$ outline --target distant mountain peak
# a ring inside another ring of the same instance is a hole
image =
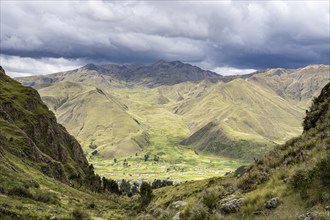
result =
[[[143,85],[148,87],[152,87],[162,85],[171,85],[183,82],[190,81],[198,81],[203,80],[209,78],[220,77],[220,75],[210,71],[204,70],[196,66],[194,66],[188,63],[184,63],[180,61],[171,61],[169,62],[162,59],[152,64],[132,64],[128,65],[112,64],[94,65],[96,64],[88,64],[79,69],[84,70],[96,71],[101,75],[110,77],[119,81],[123,81],[137,85]]]
[[[153,64],[158,64],[169,63],[163,59],[161,59],[156,62]]]
[[[301,70],[305,70],[316,69],[323,67],[329,67],[329,65],[319,64],[311,64],[302,68],[301,69]]]
[[[95,70],[95,71],[99,70],[99,67],[97,65],[90,63],[92,64],[88,64],[82,67],[81,69],[90,70]]]

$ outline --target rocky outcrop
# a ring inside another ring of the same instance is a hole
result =
[[[278,207],[280,203],[280,199],[277,197],[273,197],[275,198],[272,198],[265,203],[265,208],[270,209],[274,209]]]
[[[298,218],[300,220],[325,220],[326,218],[322,215],[318,213],[314,213],[308,212],[308,213],[300,215]]]
[[[175,201],[177,202],[173,202],[171,205],[171,208],[177,209],[181,209],[186,206],[187,206],[187,202],[181,201]]]
[[[234,213],[238,212],[243,204],[243,199],[241,198],[239,199],[234,199],[227,202],[223,204],[220,208],[220,212],[224,214],[227,214]]]
[[[80,144],[67,132],[65,128],[57,123],[55,116],[43,103],[37,91],[31,88],[25,87],[16,81],[5,75],[4,69],[0,68],[0,123],[2,138],[0,144],[2,149],[11,154],[25,161],[33,161],[33,166],[46,175],[64,183],[69,183],[72,176],[80,177],[84,177],[87,171],[89,173],[88,163],[84,155]]]

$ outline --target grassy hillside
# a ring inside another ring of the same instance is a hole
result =
[[[45,174],[58,180],[65,183],[69,182],[70,176],[75,175],[84,177],[88,169],[88,163],[78,142],[70,135],[69,135],[64,127],[57,124],[54,114],[48,110],[41,100],[39,94],[34,89],[21,86],[18,82],[6,76],[2,68],[0,70],[0,120],[1,126],[0,141],[3,161],[6,165],[2,168],[11,167],[15,170],[15,163],[10,162],[10,158],[21,157],[25,159],[29,166],[32,161],[36,162],[32,166]]]
[[[66,130],[63,126],[57,124],[55,116],[42,102],[36,90],[23,86],[18,82],[5,75],[4,71],[0,66],[0,219],[87,219],[88,217],[105,219],[110,218],[127,218],[129,211],[123,212],[121,204],[126,204],[126,198],[109,193],[100,177],[94,174],[93,167],[89,165],[80,145]]]
[[[149,137],[137,120],[127,112],[128,110],[127,106],[118,101],[113,95],[106,90],[84,84],[73,82],[62,82],[39,90],[42,95],[43,100],[50,106],[51,110],[55,111],[59,122],[65,126],[80,142],[84,147],[86,153],[96,150],[105,158],[112,158],[115,156],[123,156],[128,153],[133,154],[140,151],[144,147],[148,146],[149,141]],[[91,144],[95,146],[93,149],[90,148]]]
[[[172,187],[167,187],[154,191],[155,196],[148,208],[148,214],[143,215],[143,219],[151,219],[155,218],[164,219],[176,216],[182,219],[329,219],[328,212],[330,200],[330,194],[329,190],[330,178],[329,174],[330,162],[330,83],[328,83],[322,91],[320,96],[315,99],[304,120],[304,131],[302,135],[289,141],[273,150],[250,167],[238,170],[229,177],[216,178],[185,183]]]
[[[329,171],[330,165],[330,82],[325,86],[319,96],[313,100],[313,104],[309,109],[303,123],[303,134],[277,147],[250,166],[241,167],[234,172],[227,173],[225,177],[201,179],[207,177],[218,176],[245,162],[216,156],[188,149],[182,146],[172,146],[178,141],[181,134],[164,127],[161,134],[146,125],[147,120],[156,123],[154,113],[140,118],[135,118],[141,127],[150,133],[151,146],[132,156],[128,155],[111,163],[98,154],[91,157],[101,174],[112,177],[123,173],[119,178],[135,179],[134,174],[149,174],[137,178],[149,180],[153,178],[155,173],[174,179],[180,176],[180,180],[203,179],[196,181],[187,181],[177,185],[164,187],[150,191],[148,187],[141,189],[141,195],[130,197],[116,195],[105,188],[105,180],[94,174],[94,168],[88,164],[77,141],[66,132],[65,128],[58,124],[54,116],[43,103],[35,90],[23,86],[10,78],[0,68],[0,211],[0,219],[219,219],[329,219],[327,208],[330,202],[330,194],[328,188],[330,181]],[[130,111],[130,106],[123,102],[113,101],[111,106],[127,106],[126,113],[131,116],[141,111],[144,105],[159,106],[163,119],[166,112],[171,117],[179,117],[185,122],[183,117],[173,111],[173,103],[177,104],[189,99],[189,93],[201,90],[197,83],[190,83],[186,85],[176,85],[175,88],[182,87],[187,88],[181,90],[180,95],[183,99],[177,100],[167,95],[167,88],[156,88],[149,90],[143,90],[146,104],[139,97],[141,93],[133,92],[126,98],[132,100],[131,107],[135,105],[134,111]],[[63,88],[71,86],[77,97],[95,93],[92,86],[63,82]],[[194,128],[198,131],[189,141],[197,141],[200,134],[207,134],[217,131],[217,124],[211,123],[203,129]],[[127,93],[125,88],[117,88],[109,99],[116,100]],[[47,96],[54,108],[58,109],[66,104]],[[145,154],[152,156],[159,155],[158,161],[141,161]],[[169,99],[166,104],[156,102],[160,94]],[[105,91],[96,88],[96,94],[107,95]],[[59,97],[71,96],[62,89]],[[122,167],[125,158],[127,167]],[[228,137],[219,132],[223,139]],[[84,94],[87,87],[91,90]],[[205,97],[211,95],[206,92]]]
[[[270,88],[280,96],[294,103],[303,108],[310,105],[313,97],[318,97],[320,90],[330,79],[329,73],[330,69],[329,65],[311,65],[295,70],[288,70],[279,68],[277,69],[270,69],[260,73],[252,76],[251,80],[255,81],[262,85]]]

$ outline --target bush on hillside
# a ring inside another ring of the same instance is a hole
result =
[[[153,197],[152,189],[150,185],[150,184],[146,183],[148,182],[144,182],[141,184],[140,191],[140,201],[141,207],[145,207],[148,206],[151,201]]]
[[[89,218],[88,214],[79,209],[76,209],[72,211],[72,216],[74,220],[78,220],[89,219]]]
[[[23,197],[28,198],[33,198],[33,196],[29,190],[23,187],[17,186],[18,187],[14,187],[8,190],[8,195],[15,196]]]
[[[6,194],[7,192],[7,191],[4,187],[0,186],[0,194]]]
[[[202,202],[205,206],[209,208],[209,211],[211,211],[216,208],[218,200],[219,200],[219,193],[214,189],[206,189],[202,194]]]
[[[316,166],[316,175],[318,175],[320,179],[323,186],[330,186],[330,156],[327,156],[327,157],[319,161]]]
[[[206,207],[200,203],[195,203],[193,204],[194,205],[190,204],[184,209],[180,215],[180,219],[188,219],[186,220],[195,219],[208,219],[208,211]]]
[[[116,181],[111,179],[108,179],[104,177],[102,179],[103,186],[103,190],[106,191],[108,191],[112,193],[119,194],[120,194],[119,186],[118,185]]]
[[[34,196],[34,200],[45,203],[53,204],[57,204],[59,201],[59,199],[55,193],[47,192],[41,192],[43,193],[38,193]]]
[[[120,185],[120,190],[122,194],[130,197],[132,196],[131,187],[131,186],[130,182],[125,180],[126,179],[123,179]]]

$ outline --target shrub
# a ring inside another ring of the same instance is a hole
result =
[[[24,187],[27,188],[33,187],[36,188],[40,188],[40,187],[39,183],[34,180],[30,180],[24,183]]]
[[[27,189],[23,187],[14,187],[8,190],[8,195],[15,196],[23,197],[28,198],[32,198],[33,196],[28,189]]]
[[[0,194],[6,194],[7,192],[5,188],[1,186],[0,187]]]
[[[140,193],[140,197],[141,207],[145,207],[148,206],[151,201],[153,197],[152,189],[150,185],[150,184],[146,183],[148,182],[144,182],[141,184]]]
[[[96,207],[96,205],[93,201],[91,204],[90,202],[87,206],[88,209],[95,209]]]
[[[308,178],[308,177],[307,173],[303,170],[299,170],[294,174],[292,175],[291,182],[292,187],[296,189],[302,189],[306,188],[309,183]]]
[[[195,203],[194,205],[189,204],[183,211],[180,215],[180,219],[208,219],[208,211],[206,207],[199,203]]]
[[[109,191],[109,192],[117,194],[120,194],[118,183],[114,180],[105,178],[104,176],[102,179],[103,186],[103,190]]]
[[[204,191],[202,195],[202,202],[205,206],[209,208],[209,212],[210,211],[216,208],[217,203],[218,199],[219,195],[218,197],[218,192],[214,189],[210,189],[205,191]]]
[[[327,156],[327,157],[319,161],[316,166],[316,170],[317,174],[320,178],[321,182],[323,186],[329,186],[330,184],[330,156]]]
[[[55,193],[47,192],[43,193],[39,193],[34,196],[34,200],[39,201],[44,203],[57,204],[59,201],[59,199]]]
[[[131,183],[130,185],[129,181],[127,181],[124,179],[123,179],[120,185],[120,189],[121,193],[125,195],[130,197],[131,195],[132,197],[131,187]]]
[[[74,211],[73,209],[72,215],[73,219],[76,220],[80,220],[87,219],[89,218],[88,214],[84,212],[79,209],[75,209]]]

